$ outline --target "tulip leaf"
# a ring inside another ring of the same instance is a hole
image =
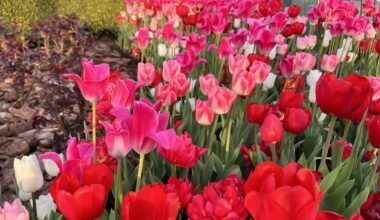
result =
[[[360,207],[364,202],[368,196],[370,191],[370,186],[367,186],[360,194],[356,196],[356,197],[352,202],[344,211],[344,215],[348,218],[358,211]]]
[[[299,164],[305,167],[309,167],[308,166],[305,154],[303,152],[298,161]]]
[[[226,169],[226,174],[227,176],[231,174],[236,174],[240,179],[242,175],[241,172],[240,167],[237,165],[233,165]]]
[[[338,175],[338,174],[342,167],[344,163],[342,163],[333,170],[327,175],[324,177],[323,178],[320,184],[320,188],[326,190],[326,191],[330,189],[333,185]]]
[[[333,191],[331,190],[327,193],[320,207],[333,211],[338,212],[343,212],[343,211],[345,207],[345,197],[349,192],[355,184],[355,180],[353,179],[348,181],[344,182],[335,189]]]

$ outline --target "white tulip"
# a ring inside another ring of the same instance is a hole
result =
[[[329,45],[329,43],[332,38],[332,36],[330,30],[326,29],[328,30],[325,30],[324,36],[322,42],[322,47],[328,47]]]
[[[192,92],[194,89],[195,85],[197,81],[196,79],[190,79],[190,83],[189,92]]]
[[[56,210],[56,205],[50,193],[46,195],[40,195],[38,199],[36,200],[37,214],[38,220],[42,220],[46,217],[50,218],[49,217],[52,211],[55,212]],[[31,206],[33,207],[32,200],[31,202]]]
[[[307,77],[306,76],[306,81],[309,86],[315,85],[321,76],[322,74],[322,72],[316,69],[317,70],[311,70]]]
[[[252,54],[254,51],[254,44],[251,44],[247,43],[245,48],[244,55],[247,56],[250,54]]]
[[[274,73],[269,73],[269,74],[265,80],[263,81],[263,85],[266,89],[270,89],[274,87],[274,85],[277,75],[273,74]]]
[[[155,97],[155,90],[156,92],[155,88],[151,88],[149,91],[152,96]]]
[[[191,111],[194,111],[195,109],[195,100],[196,102],[195,98],[189,98],[189,102],[191,109]],[[181,110],[181,106],[182,102],[177,102],[175,106],[177,112],[180,112]],[[185,99],[184,104],[185,105],[187,101]]]
[[[272,60],[276,57],[277,49],[277,45],[270,51],[269,56],[270,60]]]
[[[48,175],[53,177],[57,176],[60,172],[59,168],[56,163],[52,160],[48,159],[42,159],[42,164],[43,162],[44,169]],[[61,160],[63,163],[63,154],[60,154]]]
[[[19,188],[25,192],[35,192],[42,188],[44,182],[43,177],[37,157],[33,154],[29,156],[23,156],[21,160],[20,160],[16,158],[14,160],[14,166],[16,181],[18,185]]]
[[[316,86],[315,84],[311,86],[310,86],[308,98],[311,103],[315,103],[316,101]]]
[[[158,44],[158,56],[163,57],[165,57],[167,53],[167,49],[165,44]]]
[[[241,19],[236,18],[235,20],[234,18],[234,23],[233,23],[235,28],[239,28],[241,24]]]
[[[18,192],[18,197],[23,201],[27,201],[31,199],[32,198],[32,194],[29,192],[25,192],[21,189],[19,189]]]
[[[327,115],[325,113],[321,113],[321,114],[318,118],[318,122],[320,122],[320,123],[324,121]]]

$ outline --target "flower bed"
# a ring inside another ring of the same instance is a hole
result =
[[[378,39],[379,17],[373,1],[366,1],[358,10],[353,2],[325,0],[310,8],[307,16],[300,16],[300,5],[291,5],[284,8],[280,0],[243,1],[156,1],[144,2],[126,1],[126,9],[118,18],[120,29],[119,43],[139,60],[136,80],[121,77],[118,72],[111,72],[108,63],[97,64],[84,58],[82,76],[70,73],[63,76],[75,81],[82,95],[93,107],[84,131],[69,139],[65,156],[52,152],[15,159],[14,164],[19,197],[28,201],[43,185],[43,176],[37,159],[42,161],[45,172],[54,177],[48,198],[32,199],[30,215],[40,219],[50,214],[50,218],[85,219],[194,219],[246,219],[250,217],[256,220],[283,219],[378,219],[379,211],[378,175],[380,139],[380,81],[378,77],[380,44]],[[6,218],[8,208],[17,210],[20,216],[28,216],[28,212],[17,199],[11,206],[8,202],[0,212]],[[39,204],[50,204],[42,212]]]

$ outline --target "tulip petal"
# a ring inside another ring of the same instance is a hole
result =
[[[151,138],[159,145],[163,148],[165,149],[169,149],[173,147],[175,143],[176,139],[176,134],[174,129],[170,129],[168,130],[160,131],[151,136],[148,136]]]
[[[47,152],[45,153],[40,155],[37,157],[41,160],[50,160],[54,162],[57,166],[60,171],[62,171],[62,159],[58,153],[54,152]]]

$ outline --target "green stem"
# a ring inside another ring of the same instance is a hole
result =
[[[96,101],[92,102],[92,142],[94,149],[94,153],[93,160],[95,164],[97,160],[96,155],[96,102],[94,102]]]
[[[171,164],[171,176],[176,177],[176,165],[175,164]]]
[[[141,180],[143,167],[145,154],[140,154],[140,156],[138,168],[138,172],[136,186],[136,190],[134,191],[138,192],[140,188],[141,184]]]
[[[229,156],[230,141],[231,135],[232,121],[231,117],[229,117],[227,125],[227,131],[225,143],[225,164],[227,164]]]
[[[334,128],[335,123],[337,118],[336,116],[332,116],[331,120],[329,124],[329,128],[327,137],[325,143],[325,144],[322,150],[322,154],[321,161],[318,171],[322,172],[324,168],[326,165],[326,158],[328,153],[329,147],[331,141],[332,135]]]
[[[211,155],[212,151],[213,141],[215,137],[215,131],[217,126],[219,115],[216,115],[214,119],[214,121],[212,129],[208,136],[209,136],[209,142],[208,147],[207,160]]]
[[[122,159],[118,159],[117,162],[117,171],[116,175],[115,192],[115,212],[117,213],[121,204],[122,200],[123,194],[121,191],[122,179],[121,180],[122,164]]]
[[[336,161],[333,160],[333,168],[334,168],[340,164],[341,162],[344,150],[344,147],[346,143],[348,132],[352,122],[351,121],[347,121],[349,122],[346,122],[342,139],[341,145],[342,146],[338,147],[338,157]]]
[[[278,160],[276,150],[275,143],[270,143],[270,148],[272,156],[272,160],[273,162],[277,162]]]
[[[38,220],[37,215],[38,217],[37,213],[36,198],[37,195],[34,193],[32,193],[32,197],[33,209],[33,218],[34,220]]]
[[[377,153],[376,161],[374,166],[371,170],[370,177],[370,181],[369,183],[371,187],[375,184],[373,183],[379,178],[376,178],[377,174],[377,170],[380,162],[380,152],[376,151],[374,151],[375,156]]]

